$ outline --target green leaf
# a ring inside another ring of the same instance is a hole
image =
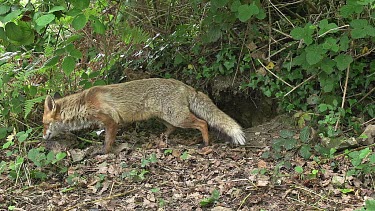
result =
[[[70,55],[78,59],[82,58],[82,54],[78,49],[77,50],[73,44],[70,44],[65,47],[66,50],[69,54]]]
[[[3,18],[1,22],[4,23],[8,23],[6,22],[12,21],[17,18],[18,18],[18,17],[22,12],[22,11],[18,9],[18,10],[13,11],[8,14]]]
[[[311,45],[305,48],[306,54],[306,61],[310,64],[308,65],[312,65],[316,64],[322,60],[324,55],[326,51],[326,50],[322,48],[322,46],[314,44],[315,45]]]
[[[339,48],[339,45],[337,44],[337,40],[331,37],[327,37],[329,38],[326,38],[324,43],[323,43],[322,47],[327,50],[332,50],[334,52],[338,52]]]
[[[54,6],[50,11],[49,9],[49,13],[52,13],[58,11],[64,11],[65,9],[65,7],[61,6]]]
[[[4,27],[0,27],[0,39],[7,40],[7,38]]]
[[[44,67],[49,67],[53,66],[57,64],[60,58],[60,56],[55,56],[51,58],[45,63]]]
[[[296,134],[292,131],[288,130],[281,130],[280,132],[280,136],[283,138],[290,138],[294,136]]]
[[[76,16],[80,14],[82,14],[83,11],[82,10],[77,8],[72,8],[74,9],[70,9],[66,14],[68,16],[72,16],[72,17]]]
[[[90,1],[91,0],[70,0],[70,1],[73,5],[75,8],[83,10],[84,9],[88,8]]]
[[[203,208],[204,207],[211,205],[217,201],[218,201],[220,197],[220,193],[219,191],[215,189],[212,193],[210,197],[202,199],[200,202],[200,204]]]
[[[249,4],[244,4],[238,7],[238,18],[241,22],[245,22],[249,20],[252,16],[257,14],[259,13],[259,9],[255,4],[247,5]]]
[[[43,27],[47,25],[52,22],[55,18],[55,15],[53,14],[46,14],[48,15],[44,15],[40,17],[37,19],[36,20],[36,24],[39,26]]]
[[[369,21],[365,19],[354,19],[350,24],[351,28],[352,26],[351,34],[352,38],[357,39],[364,38],[368,36],[375,36],[375,28],[367,22]]]
[[[320,28],[318,33],[320,34],[318,35],[321,35],[327,32],[329,32],[326,34],[333,33],[334,33],[338,31],[338,26],[334,23],[328,23],[328,20],[326,19],[324,19],[319,22],[319,28]]]
[[[369,157],[369,163],[371,164],[375,164],[375,153],[372,153]]]
[[[95,19],[92,23],[92,25],[94,32],[100,34],[104,34],[106,30],[106,28],[104,24],[98,19]]]
[[[295,169],[296,172],[300,174],[304,173],[303,172],[303,168],[300,166],[296,166]]]
[[[229,1],[230,0],[211,0],[211,6],[218,8],[224,7]]]
[[[311,131],[310,127],[307,127],[307,126],[303,128],[300,133],[299,137],[302,142],[307,143],[309,141],[311,133]]]
[[[0,139],[3,139],[7,136],[8,132],[7,128],[3,127],[1,127],[0,130]]]
[[[9,147],[14,145],[14,142],[12,141],[7,141],[7,142],[3,144],[2,149],[8,149]]]
[[[53,151],[51,151],[47,154],[46,159],[46,163],[48,164],[52,163],[55,157],[55,155]]]
[[[350,22],[350,26],[353,28],[363,28],[368,25],[368,20],[364,19],[355,19]]]
[[[354,189],[340,189],[341,192],[345,194],[347,193],[354,192]]]
[[[68,57],[65,57],[62,63],[62,68],[64,72],[66,75],[70,75],[73,71],[75,67],[76,63],[76,62],[75,58],[71,56],[66,56]]]
[[[342,35],[344,36],[341,36],[339,44],[341,52],[342,51],[347,51],[349,47],[349,43],[350,41],[347,35]]]
[[[0,15],[4,15],[5,14],[9,11],[11,7],[9,5],[5,5],[3,4],[1,5],[0,6]]]
[[[78,59],[82,58],[83,55],[82,54],[78,49],[74,49],[68,53],[70,54],[70,55]]]
[[[72,24],[73,28],[77,30],[79,30],[83,28],[84,28],[84,27],[86,24],[88,20],[87,19],[85,15],[84,14],[80,14],[78,15],[73,19]]]
[[[365,203],[365,206],[368,211],[371,210],[375,210],[375,200],[371,199],[367,199]]]
[[[174,66],[176,66],[182,63],[184,60],[183,56],[179,53],[177,53],[174,59]]]
[[[319,76],[320,87],[321,86],[323,90],[323,91],[327,93],[332,91],[334,88],[335,82],[336,82],[334,78],[329,75],[325,74],[327,73],[322,72]],[[320,104],[323,105],[328,106],[325,104]],[[320,111],[323,112],[325,111]]]
[[[319,104],[318,108],[319,112],[324,112],[328,110],[328,108],[327,104]]]
[[[290,33],[293,38],[297,40],[299,40],[303,39],[306,45],[308,45],[312,44],[313,40],[313,39],[312,35],[314,31],[314,27],[311,23],[307,23],[304,28],[298,27],[294,28]]]
[[[321,68],[325,73],[329,74],[333,73],[334,69],[335,65],[336,67],[336,62],[330,58],[324,58],[321,63]]]
[[[55,157],[56,157],[55,163],[65,158],[66,157],[66,153],[64,152],[60,152],[58,153],[57,153]]]
[[[10,22],[5,25],[5,31],[8,38],[15,41],[21,41],[23,38],[22,32],[23,33],[21,28],[13,22]]]
[[[263,8],[259,8],[259,12],[258,15],[257,13],[255,17],[260,20],[262,20],[267,17],[267,15],[264,9]]]
[[[340,15],[344,17],[344,18],[348,18],[351,15],[355,13],[358,14],[362,12],[364,7],[364,6],[358,4],[357,1],[358,0],[347,0],[347,4],[341,7],[339,11],[340,11]]]
[[[45,96],[40,96],[38,97],[33,99],[29,99],[25,101],[24,106],[24,117],[26,120],[27,115],[31,112],[35,104],[40,103],[45,100]]]
[[[336,65],[339,70],[343,70],[347,69],[349,65],[353,62],[353,58],[349,55],[345,54],[341,54],[335,57],[335,59]]]
[[[188,159],[189,155],[190,154],[186,151],[184,151],[184,153],[179,157],[183,160],[184,160]]]
[[[42,161],[46,159],[46,158],[45,154],[39,151],[38,149],[33,148],[29,150],[28,155],[27,157],[32,161],[33,161],[34,164],[39,167],[42,167]]]
[[[237,0],[233,1],[233,2],[230,9],[231,9],[232,12],[237,12],[238,11],[238,7],[242,5],[240,1],[238,0]]]
[[[12,41],[16,41],[12,43],[14,43],[18,45],[26,45],[31,44],[34,40],[34,32],[31,27],[30,24],[22,21],[19,21],[17,26],[14,22],[8,22],[5,26],[5,33],[9,40],[10,39]]]
[[[371,151],[368,147],[360,151],[359,156],[360,159],[362,159],[366,157]]]
[[[293,138],[288,138],[290,139],[286,139],[284,143],[284,146],[286,150],[290,150],[296,147],[297,144],[297,140]]]
[[[299,153],[304,159],[308,159],[310,158],[312,154],[311,151],[311,147],[307,145],[304,145],[300,148]]]

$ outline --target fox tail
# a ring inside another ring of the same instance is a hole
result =
[[[195,92],[197,93],[189,98],[190,110],[196,115],[200,118],[207,121],[208,125],[224,133],[229,136],[232,140],[234,144],[244,145],[246,141],[245,139],[245,135],[240,125],[234,120],[218,108],[212,101],[208,96],[201,92]]]

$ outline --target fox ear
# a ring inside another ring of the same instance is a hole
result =
[[[49,110],[50,111],[52,111],[56,109],[56,104],[53,98],[49,95],[48,94],[45,100],[45,108]]]
[[[62,97],[59,92],[55,92],[54,97],[52,98],[57,99],[62,98]]]

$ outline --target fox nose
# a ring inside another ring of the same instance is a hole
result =
[[[43,135],[43,139],[48,140],[50,137],[51,133],[45,133],[47,134]]]

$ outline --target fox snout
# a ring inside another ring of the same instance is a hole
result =
[[[43,139],[47,140],[51,138],[51,132],[47,130],[48,131],[43,132]]]
[[[47,124],[45,124],[43,130],[43,139],[47,140],[51,138],[52,134],[51,130],[49,129],[49,125]]]

